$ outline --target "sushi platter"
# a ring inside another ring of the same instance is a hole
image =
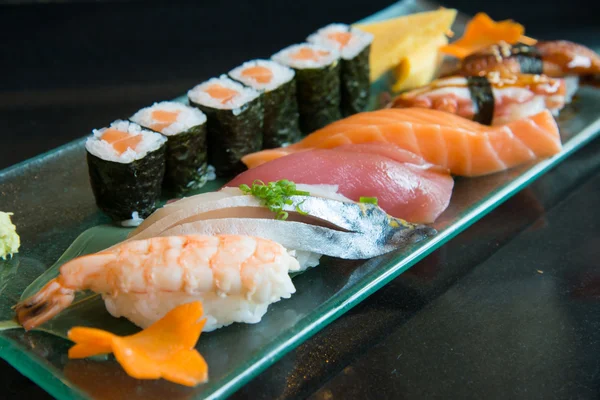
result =
[[[308,338],[458,234],[594,138],[600,130],[600,90],[592,83],[600,74],[600,55],[584,46],[560,40],[544,42],[525,36],[524,27],[513,21],[494,21],[481,12],[472,18],[427,2],[403,1],[352,25],[332,23],[267,58],[247,61],[194,86],[182,97],[145,106],[131,116],[121,116],[84,138],[0,172],[0,356],[56,398],[113,398],[117,392],[131,399],[177,398],[214,399],[228,396]]]

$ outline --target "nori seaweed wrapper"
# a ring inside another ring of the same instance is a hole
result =
[[[512,48],[511,52],[515,57],[519,63],[520,67],[521,73],[526,74],[534,74],[538,75],[543,73],[543,63],[541,55],[539,51],[535,47],[519,43]]]
[[[206,123],[192,127],[184,132],[173,135],[165,136],[167,139],[165,161],[166,159],[166,169],[164,182],[167,189],[171,190],[177,194],[202,187],[207,182],[207,130]]]
[[[357,56],[349,60],[341,59],[341,107],[342,115],[345,117],[361,112],[366,111],[368,105],[370,93],[370,76],[369,59],[371,46],[367,45]]]
[[[208,159],[210,164],[214,166],[217,177],[229,177],[237,174],[247,169],[241,160],[243,156],[261,150],[263,142],[263,125],[264,109],[262,96],[259,96],[235,111],[242,111],[235,115],[233,110],[211,108],[194,102],[190,99],[190,104],[202,110],[207,116]]]
[[[132,212],[138,212],[140,218],[147,218],[156,208],[156,203],[159,199],[165,171],[165,143],[158,149],[149,153],[143,158],[126,164],[104,160],[88,152],[87,157],[91,187],[95,197],[97,206],[115,221],[119,222],[132,219]]]
[[[294,78],[289,81],[270,91],[263,93],[264,114],[263,145],[263,149],[277,148],[300,140],[301,134],[299,123],[299,114],[296,96],[296,83]]]
[[[476,122],[487,125],[491,125],[494,116],[495,102],[492,86],[486,77],[471,76],[466,78],[467,80],[468,87],[473,103],[475,111],[473,119]]]
[[[317,68],[295,69],[296,74],[297,98],[300,117],[300,126],[302,133],[307,134],[311,133],[329,124],[342,118],[340,107],[341,105],[340,80],[340,61],[335,62],[322,68]]]

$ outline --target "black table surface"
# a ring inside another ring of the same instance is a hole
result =
[[[598,398],[600,393],[600,211],[600,139],[594,141],[451,241],[287,355],[233,395],[233,399],[250,399],[512,398]],[[260,1],[218,2],[139,2],[131,1],[17,2],[0,6],[1,59],[0,68],[0,169],[54,148],[152,102],[177,97],[193,85],[249,59],[268,56],[288,44],[300,41],[310,32],[330,22],[352,22],[390,5],[390,1]],[[463,0],[443,3],[471,14],[484,10],[496,19],[514,18],[526,24],[529,35],[550,39],[565,38],[589,44],[600,44],[600,29],[597,25],[598,2],[574,1],[556,3],[474,2]],[[45,392],[4,362],[0,361],[0,398],[50,398]]]

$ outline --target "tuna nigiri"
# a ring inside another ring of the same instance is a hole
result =
[[[422,157],[428,162],[447,168],[455,175],[470,176],[480,176],[504,170],[539,158],[552,156],[562,149],[558,127],[550,112],[546,110],[538,114],[521,119],[502,126],[491,127],[451,114],[436,110],[417,108],[387,109],[357,114],[329,125],[313,133],[297,143],[288,147],[252,153],[244,157],[243,162],[251,169],[272,160],[293,153],[315,148],[333,148],[342,145],[374,142],[391,143]]]
[[[90,290],[102,294],[107,310],[115,317],[124,316],[143,329],[155,322],[176,306],[196,300],[202,301],[207,319],[204,331],[210,331],[235,322],[255,323],[260,321],[270,304],[289,297],[296,291],[288,273],[299,269],[299,263],[279,244],[269,240],[245,236],[225,235],[211,236],[189,235],[185,236],[162,237],[127,242],[95,254],[79,257],[64,264],[60,269],[60,275],[49,282],[37,293],[16,305],[17,318],[26,330],[32,329],[51,319],[71,304],[77,291]]]
[[[301,152],[277,159],[245,172],[239,175],[226,185],[236,187],[242,184],[251,185],[255,180],[276,181],[286,178],[302,184],[314,184],[337,185],[340,193],[353,200],[359,201],[360,197],[377,197],[379,206],[389,214],[416,223],[432,223],[445,209],[449,203],[453,186],[453,180],[446,169],[427,163],[420,157],[396,146],[383,143],[369,143],[336,147],[335,149],[317,149],[310,151]]]
[[[491,73],[486,76],[479,76],[467,77],[455,76],[439,79],[427,86],[404,93],[396,97],[390,105],[394,108],[403,108],[414,107],[429,108],[452,113],[487,125],[496,125],[505,124],[514,120],[536,114],[548,108],[555,116],[566,104],[566,86],[563,79],[551,78],[541,75],[516,75],[509,77],[502,77],[497,73]]]

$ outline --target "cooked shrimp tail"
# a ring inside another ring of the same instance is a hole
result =
[[[62,285],[60,278],[55,278],[46,284],[39,292],[17,304],[15,308],[17,320],[27,332],[49,320],[66,308],[73,302],[75,291]]]

